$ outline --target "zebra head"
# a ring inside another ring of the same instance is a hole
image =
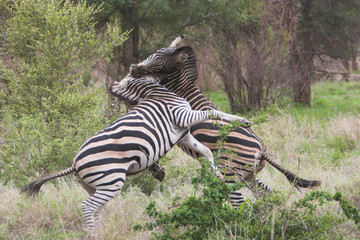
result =
[[[119,81],[115,81],[112,85],[110,89],[111,94],[112,94],[120,99],[125,101],[131,105],[137,105],[141,100],[146,98],[153,91],[157,88],[164,88],[158,84],[158,80],[149,76],[141,78],[133,78],[129,73],[126,77]]]
[[[131,76],[135,78],[144,77],[142,76],[151,75],[156,76],[159,82],[170,72],[177,68],[181,68],[188,59],[189,57],[189,49],[191,50],[190,53],[192,52],[192,48],[188,46],[180,47],[178,49],[178,45],[185,36],[183,35],[176,38],[168,48],[162,48],[158,50],[147,58],[147,59],[140,63],[136,65],[132,65],[130,69]]]

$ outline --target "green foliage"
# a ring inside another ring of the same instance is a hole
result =
[[[356,55],[356,48],[358,40],[360,23],[359,17],[360,5],[359,1],[353,0],[343,1],[327,0],[325,1],[315,1],[313,5],[312,16],[312,22],[310,25],[312,29],[312,33],[313,47],[319,52],[321,52],[336,58],[348,58],[353,55]]]
[[[359,210],[342,197],[340,191],[333,195],[324,191],[312,191],[303,198],[293,203],[289,207],[286,198],[283,193],[274,193],[270,196],[266,196],[253,204],[249,204],[244,205],[237,211],[231,208],[225,203],[228,189],[215,178],[212,175],[207,169],[208,174],[201,173],[199,177],[194,179],[193,183],[196,190],[199,190],[199,184],[202,184],[202,195],[196,196],[195,194],[179,204],[174,206],[170,212],[164,213],[157,210],[155,202],[151,202],[146,209],[148,215],[154,218],[155,222],[146,224],[144,226],[136,225],[135,229],[139,230],[144,228],[153,229],[156,227],[161,227],[162,231],[153,233],[154,239],[210,239],[217,237],[224,239],[236,237],[242,239],[330,239],[338,239],[342,238],[341,233],[333,233],[332,229],[346,220],[346,218],[336,216],[328,212],[318,215],[320,209],[334,202],[339,202],[345,216],[360,227],[359,221],[360,219]],[[178,199],[173,199],[176,204]]]
[[[2,77],[5,81],[5,87],[0,93],[3,122],[8,130],[2,141],[6,142],[1,146],[0,159],[0,178],[5,182],[13,181],[17,183],[25,181],[27,177],[61,168],[69,165],[76,151],[84,140],[108,123],[110,119],[103,118],[104,113],[102,109],[106,103],[105,95],[101,91],[88,89],[83,85],[81,76],[82,70],[99,59],[110,59],[114,47],[120,44],[125,40],[128,33],[120,34],[120,29],[116,26],[109,26],[102,34],[98,34],[95,28],[95,24],[92,20],[92,15],[100,12],[101,8],[87,5],[85,1],[75,4],[69,1],[41,0],[28,0],[26,1],[16,1],[7,7],[12,16],[8,20],[4,36],[6,41],[3,49],[13,58],[1,65]]]
[[[15,181],[15,183],[21,183],[27,180],[27,178],[33,178],[35,174],[48,172],[67,167],[71,164],[74,155],[85,139],[92,135],[109,123],[111,119],[104,118],[104,113],[96,102],[102,102],[106,101],[106,96],[102,96],[100,91],[95,91],[91,97],[91,101],[80,111],[81,115],[75,112],[70,113],[70,115],[57,113],[54,121],[45,122],[42,115],[24,116],[19,119],[9,118],[8,126],[12,126],[6,137],[6,144],[3,145],[0,154],[0,165],[3,170],[0,174],[0,178],[4,182]],[[97,92],[100,96],[95,95]]]
[[[75,5],[67,1],[63,2],[50,0],[43,1],[37,0],[30,0],[26,1],[18,1],[9,6],[12,16],[8,21],[5,36],[5,44],[4,49],[9,55],[15,57],[14,61],[10,61],[3,69],[3,76],[8,82],[7,90],[4,97],[10,110],[19,117],[23,114],[36,114],[40,112],[44,114],[55,107],[51,103],[56,103],[63,93],[72,94],[81,88],[78,70],[80,65],[88,65],[101,58],[107,58],[111,55],[113,47],[123,42],[126,38],[127,33],[121,35],[118,27],[109,27],[102,36],[96,35],[95,24],[91,19],[92,14],[98,13],[100,9],[93,6],[86,6],[86,1]],[[88,96],[85,95],[80,101],[87,101]],[[45,116],[45,121],[53,121]]]
[[[226,32],[230,30],[231,32],[235,26],[244,29],[256,26],[258,23],[262,5],[261,1],[253,1],[245,0],[233,1],[229,0],[223,1],[214,1],[210,0],[205,3],[208,7],[205,12],[204,15],[206,14],[206,24],[211,26],[216,31],[222,31]]]
[[[235,189],[239,188],[239,185],[228,186],[214,176],[207,161],[202,161],[203,167],[198,170],[199,176],[192,178],[192,183],[194,187],[194,194],[181,203],[178,203],[179,198],[173,198],[173,210],[169,213],[162,213],[155,207],[155,202],[151,202],[146,209],[148,214],[157,220],[153,223],[148,223],[143,226],[135,226],[136,230],[144,228],[152,229],[158,226],[162,226],[162,233],[156,233],[155,237],[159,239],[201,239],[218,231],[226,231],[227,225],[228,224],[239,217],[239,212],[233,209],[224,202],[228,199],[228,192]]]
[[[360,213],[359,209],[353,206],[342,196],[341,192],[337,192],[333,197],[334,200],[339,202],[340,205],[346,217],[352,220],[358,225],[358,229],[360,229]]]

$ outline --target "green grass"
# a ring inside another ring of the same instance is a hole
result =
[[[301,120],[305,118],[315,118],[319,120],[326,120],[332,117],[342,114],[358,114],[360,111],[360,82],[327,81],[325,82],[317,82],[312,85],[312,102],[310,107],[292,103],[290,99],[286,98],[281,102],[269,107],[264,113],[273,114],[284,112],[284,111]],[[232,112],[225,93],[222,89],[215,92],[206,92],[205,96],[224,112]]]
[[[211,101],[220,109],[225,112],[231,113],[231,108],[228,101],[226,94],[223,90],[219,89],[219,90],[215,92],[213,91],[204,93],[205,96]]]
[[[360,111],[360,82],[319,82],[312,85],[312,100],[311,107],[306,107],[296,104],[292,104],[289,109],[289,113],[294,116],[300,119],[306,118],[314,118],[325,121],[332,117],[338,116],[342,114],[358,114]]]

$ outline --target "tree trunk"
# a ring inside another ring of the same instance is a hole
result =
[[[123,31],[133,29],[127,40],[123,44],[122,61],[121,61],[125,74],[129,71],[131,64],[136,64],[139,60],[139,23],[135,20],[132,19],[137,19],[138,9],[137,5],[135,3],[132,7],[126,5],[121,8],[122,22],[122,27]]]
[[[343,62],[343,66],[346,71],[347,72],[351,71],[350,70],[349,58],[347,57],[343,57],[342,62]]]
[[[358,71],[358,69],[357,56],[353,56],[352,61],[352,71]]]
[[[300,12],[303,22],[297,35],[298,35],[297,39],[300,40],[295,43],[298,47],[295,53],[295,63],[297,63],[294,67],[298,68],[297,78],[293,85],[294,89],[294,102],[301,103],[301,104],[310,105],[311,101],[311,76],[313,68],[312,49],[311,36],[310,32],[311,16],[310,14],[313,0],[305,0],[301,2],[301,12]]]
[[[352,52],[352,58],[351,56],[352,60],[351,58],[352,62],[352,71],[356,71],[358,70],[357,55],[357,49],[358,45],[356,44],[354,44]]]

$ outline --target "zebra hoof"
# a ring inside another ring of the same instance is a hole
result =
[[[151,173],[152,173],[153,177],[161,182],[163,181],[165,177],[165,173],[164,169],[159,166],[155,164],[150,168],[149,169]]]
[[[249,120],[245,119],[244,118],[241,122],[243,126],[243,127],[247,127],[251,125]]]

